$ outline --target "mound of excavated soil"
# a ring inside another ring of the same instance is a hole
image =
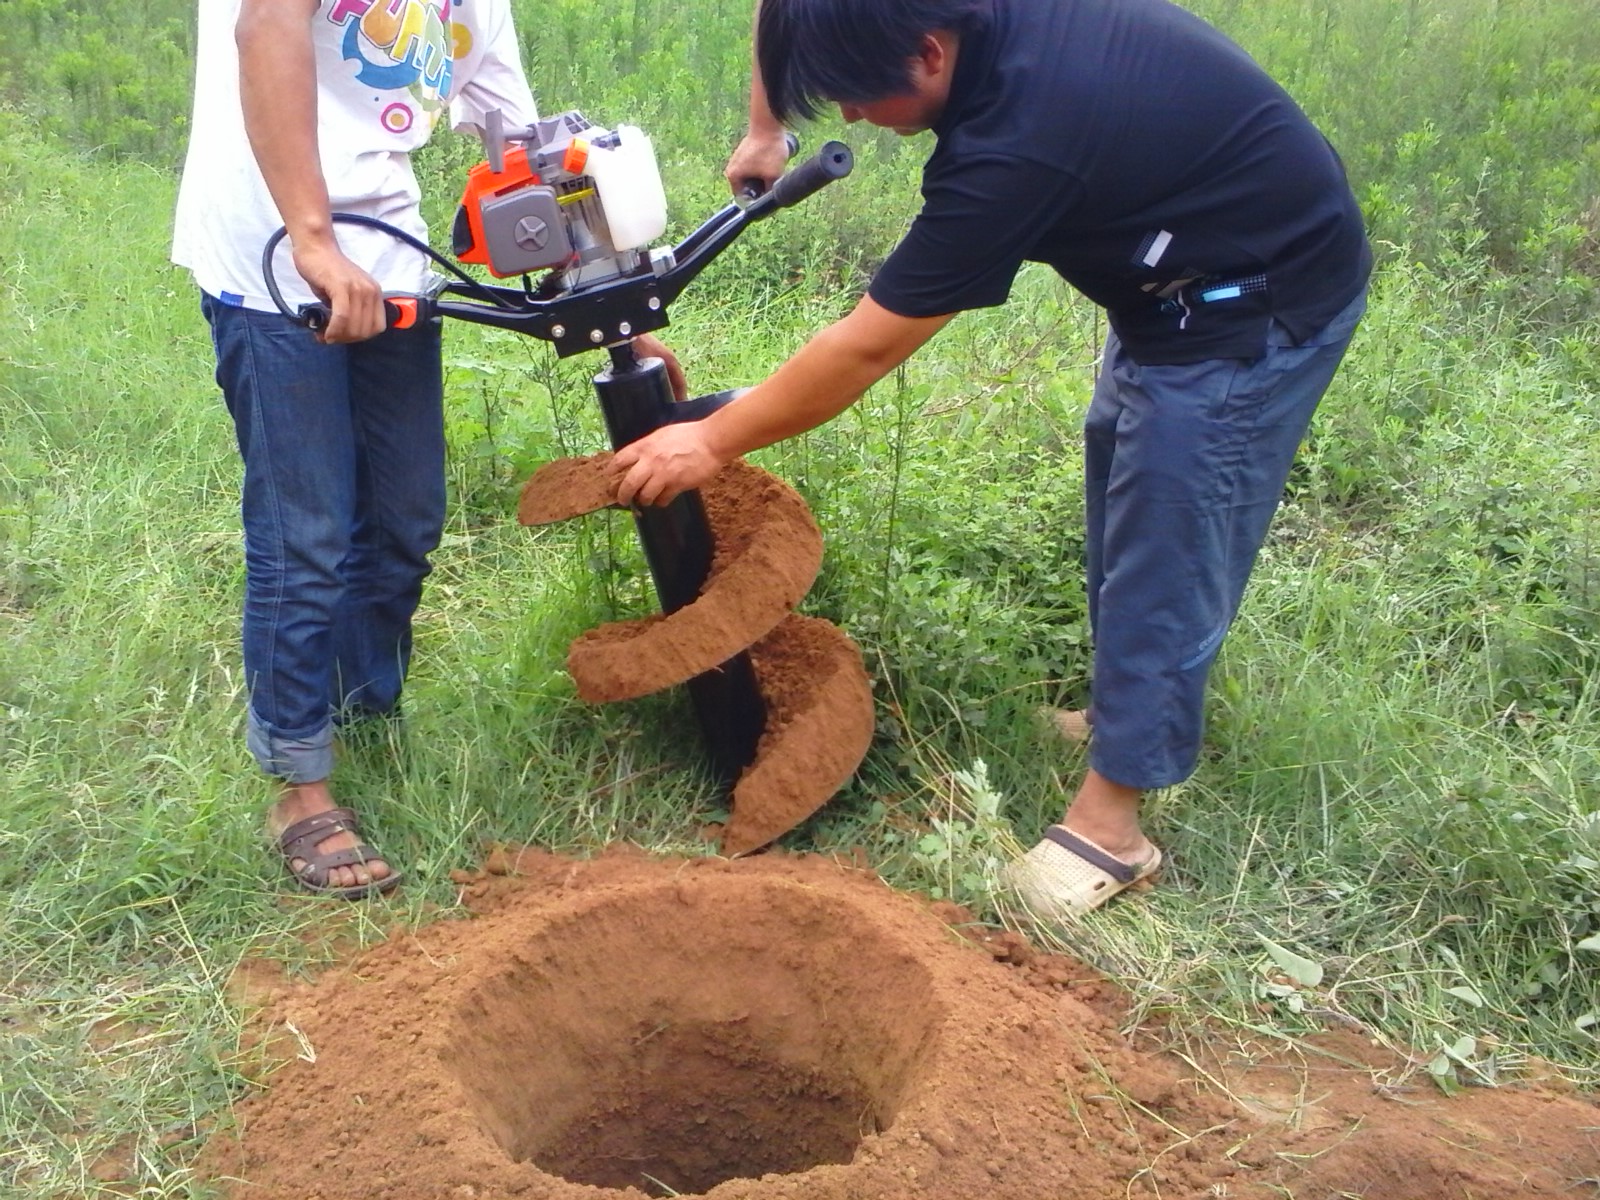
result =
[[[1365,1197],[1369,1200],[1502,1200],[1559,1195],[1600,1173],[1594,1106],[1552,1094],[1498,1091],[1449,1100],[1422,1087],[1386,1098],[1347,1050],[1297,1065],[1238,1052],[1207,1057],[1203,1076],[1174,1059],[1135,1050],[1120,1034],[1118,994],[1074,961],[1035,954],[1014,934],[961,939],[925,905],[862,874],[815,858],[669,861],[618,853],[585,863],[525,852],[514,865],[523,877],[487,878],[465,889],[474,915],[395,937],[311,985],[280,985],[253,1021],[265,1047],[289,1060],[238,1112],[239,1131],[213,1140],[197,1167],[235,1197],[578,1200],[686,1194],[724,1200],[1104,1200],[1109,1197]]]

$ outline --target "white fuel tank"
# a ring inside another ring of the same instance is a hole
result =
[[[619,144],[614,149],[591,145],[584,171],[594,182],[612,238],[613,248],[618,252],[647,246],[665,232],[667,221],[666,199],[651,141],[637,126],[620,125],[615,129]]]

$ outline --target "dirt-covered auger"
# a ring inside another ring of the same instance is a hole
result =
[[[734,462],[702,491],[685,493],[664,507],[636,507],[633,514],[664,616],[605,626],[575,640],[567,661],[581,697],[592,702],[626,699],[686,682],[717,775],[733,788],[722,848],[732,855],[764,846],[817,811],[854,772],[870,744],[873,722],[870,687],[857,646],[834,625],[792,613],[821,566],[821,537],[802,500],[789,486],[743,462]],[[675,403],[664,362],[635,352],[634,338],[667,326],[669,307],[697,275],[748,227],[851,172],[849,148],[832,141],[760,195],[726,206],[673,247],[651,247],[667,228],[666,203],[650,140],[636,127],[597,128],[576,112],[568,112],[510,131],[492,113],[484,136],[488,160],[472,168],[454,225],[453,250],[461,262],[482,265],[497,279],[521,277],[520,288],[483,283],[406,232],[360,214],[335,213],[334,221],[379,227],[424,253],[449,273],[427,295],[387,297],[390,326],[404,327],[439,315],[507,329],[551,342],[561,357],[603,349],[611,361],[593,380],[613,450],[672,422],[699,419],[737,396],[730,390]],[[543,523],[614,505],[614,492],[599,456],[548,463],[525,486],[518,517],[526,524]],[[315,330],[330,318],[323,304],[290,309],[275,284],[274,257],[283,229],[264,248],[263,273],[279,309]]]

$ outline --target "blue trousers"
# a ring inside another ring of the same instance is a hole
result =
[[[1203,728],[1203,698],[1208,673],[1236,612],[1311,416],[1334,375],[1366,305],[1363,293],[1320,333],[1298,345],[1274,322],[1266,355],[1257,360],[1215,360],[1183,365],[1141,366],[1128,358],[1114,334],[1107,341],[1104,363],[1085,422],[1085,469],[1088,608],[1094,640],[1090,717],[1094,726],[1089,765],[1112,782],[1143,789],[1170,786],[1190,776],[1198,760]]]
[[[306,330],[280,315],[233,307],[202,293],[202,311],[210,325],[216,356],[216,378],[232,417],[244,471],[241,505],[246,566],[242,656],[249,693],[247,744],[263,770],[288,782],[312,782],[331,774],[334,720],[392,711],[399,696],[411,653],[411,623],[445,517],[444,450],[440,332],[437,321],[351,345],[322,345]]]

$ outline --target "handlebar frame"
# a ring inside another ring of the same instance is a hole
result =
[[[671,249],[671,265],[659,271],[652,260],[632,274],[579,289],[551,294],[483,283],[465,276],[463,281],[444,280],[432,293],[415,298],[414,313],[407,325],[439,315],[518,332],[552,343],[560,358],[616,345],[669,325],[667,309],[693,280],[750,225],[799,202],[852,171],[853,155],[845,144],[829,140],[815,155],[781,177],[771,188],[743,206],[733,202],[713,215]],[[329,314],[326,304],[309,304],[290,314],[280,299],[280,308],[313,330],[325,329]],[[271,284],[271,255],[280,237],[274,236],[264,255],[264,269]],[[398,312],[413,310],[388,296],[392,328]]]

